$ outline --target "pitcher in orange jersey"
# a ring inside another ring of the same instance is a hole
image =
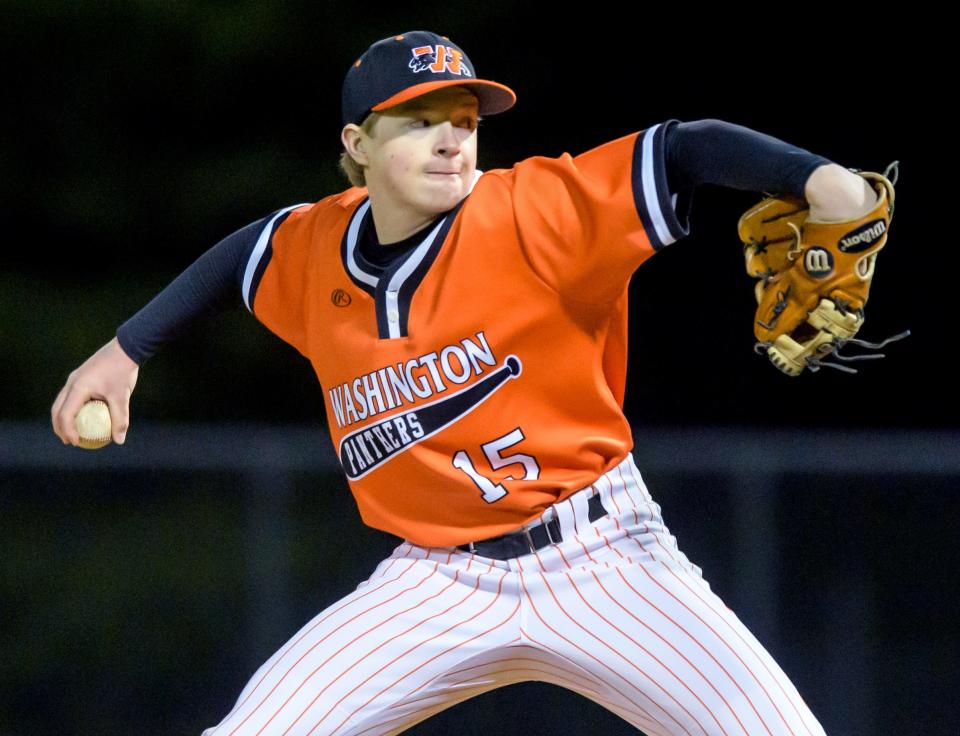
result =
[[[820,157],[754,131],[718,121],[664,121],[574,156],[528,158],[507,169],[477,171],[478,126],[483,116],[506,112],[517,99],[511,88],[479,77],[465,52],[448,38],[416,30],[376,42],[348,69],[342,90],[342,160],[352,187],[313,203],[283,207],[227,237],[118,330],[116,338],[73,373],[52,407],[53,428],[65,443],[78,444],[73,419],[87,397],[107,399],[120,443],[128,425],[128,402],[142,361],[236,287],[253,315],[311,362],[324,392],[329,431],[364,522],[403,540],[355,591],[315,616],[253,675],[232,709],[209,734],[395,734],[470,696],[524,679],[551,682],[592,699],[648,734],[825,734],[789,678],[707,583],[670,534],[633,458],[631,428],[623,412],[627,354],[627,287],[633,271],[654,253],[688,234],[693,189],[702,182],[789,192],[820,202],[821,192],[854,187],[835,209],[869,206],[860,177]]]

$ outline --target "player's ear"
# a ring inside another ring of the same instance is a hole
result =
[[[341,140],[346,151],[359,165],[368,165],[368,161],[364,149],[364,135],[360,127],[354,124],[347,124],[343,129],[341,135]]]

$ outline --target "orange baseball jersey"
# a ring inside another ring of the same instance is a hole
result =
[[[264,325],[311,361],[324,392],[330,435],[365,523],[423,546],[453,546],[510,532],[621,463],[633,446],[630,426],[622,411],[627,363],[627,287],[633,271],[658,249],[688,234],[689,197],[677,213],[677,196],[668,192],[663,143],[669,120],[574,156],[528,158],[507,169],[477,171],[469,195],[422,234],[422,242],[378,275],[357,248],[358,234],[372,216],[367,189],[354,187],[314,203],[283,209],[266,225],[247,266],[242,292],[247,306]]]

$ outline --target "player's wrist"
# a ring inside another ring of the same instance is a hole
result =
[[[805,186],[805,197],[810,206],[809,219],[820,222],[840,222],[857,219],[863,216],[877,205],[877,194],[866,179],[837,164],[831,163],[818,167],[809,177]]]
[[[115,336],[108,344],[108,346],[117,357],[131,369],[139,368],[139,364],[133,358],[125,349],[117,336]]]

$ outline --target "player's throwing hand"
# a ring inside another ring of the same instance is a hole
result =
[[[75,417],[82,406],[90,399],[103,399],[108,405],[111,418],[113,442],[123,444],[129,424],[129,402],[138,377],[139,367],[122,349],[115,337],[91,356],[68,376],[66,383],[59,393],[51,409],[51,416],[54,433],[65,443],[79,446],[80,440],[75,424]]]

